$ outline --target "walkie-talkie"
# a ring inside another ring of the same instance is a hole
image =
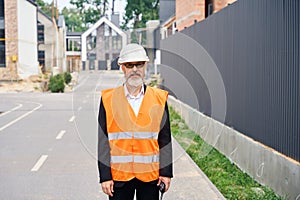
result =
[[[160,200],[162,200],[164,192],[165,192],[165,186],[164,182],[160,181],[162,182],[159,184],[159,191],[161,192],[161,196]]]

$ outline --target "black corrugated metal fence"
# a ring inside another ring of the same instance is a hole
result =
[[[182,101],[187,103],[193,107],[256,140],[300,162],[300,61],[300,54],[299,50],[300,44],[299,35],[300,13],[300,0],[238,0],[237,2],[214,14],[202,21],[166,39],[161,41],[162,63],[160,70],[164,81],[163,85]]]

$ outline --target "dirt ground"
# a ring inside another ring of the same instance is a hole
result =
[[[13,92],[43,92],[42,85],[44,83],[40,82],[33,82],[29,80],[22,80],[20,81],[4,81],[0,82],[0,93]]]
[[[26,79],[15,81],[0,81],[0,93],[14,92],[18,93],[19,92],[51,92],[48,89],[49,75],[33,75]],[[65,92],[71,92],[73,88],[74,84],[76,86],[78,73],[76,74],[72,73],[72,81],[70,85],[66,85],[65,88]]]

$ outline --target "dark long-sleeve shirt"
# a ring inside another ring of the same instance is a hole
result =
[[[98,119],[98,167],[100,179],[100,183],[105,181],[112,180],[112,177],[110,165],[110,148],[108,139],[108,135],[106,121],[106,112],[101,98]],[[159,155],[160,163],[159,176],[169,177],[173,177],[172,156],[172,149],[171,136],[169,116],[167,101],[165,105],[165,110],[162,119],[159,133],[158,137],[158,141],[160,152],[160,157]],[[143,88],[146,90],[146,87]]]

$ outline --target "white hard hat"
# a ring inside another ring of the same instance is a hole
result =
[[[124,47],[123,48],[120,53],[118,63],[134,62],[141,61],[149,61],[149,59],[144,48],[140,45],[134,43],[130,43],[132,44],[129,44]]]

